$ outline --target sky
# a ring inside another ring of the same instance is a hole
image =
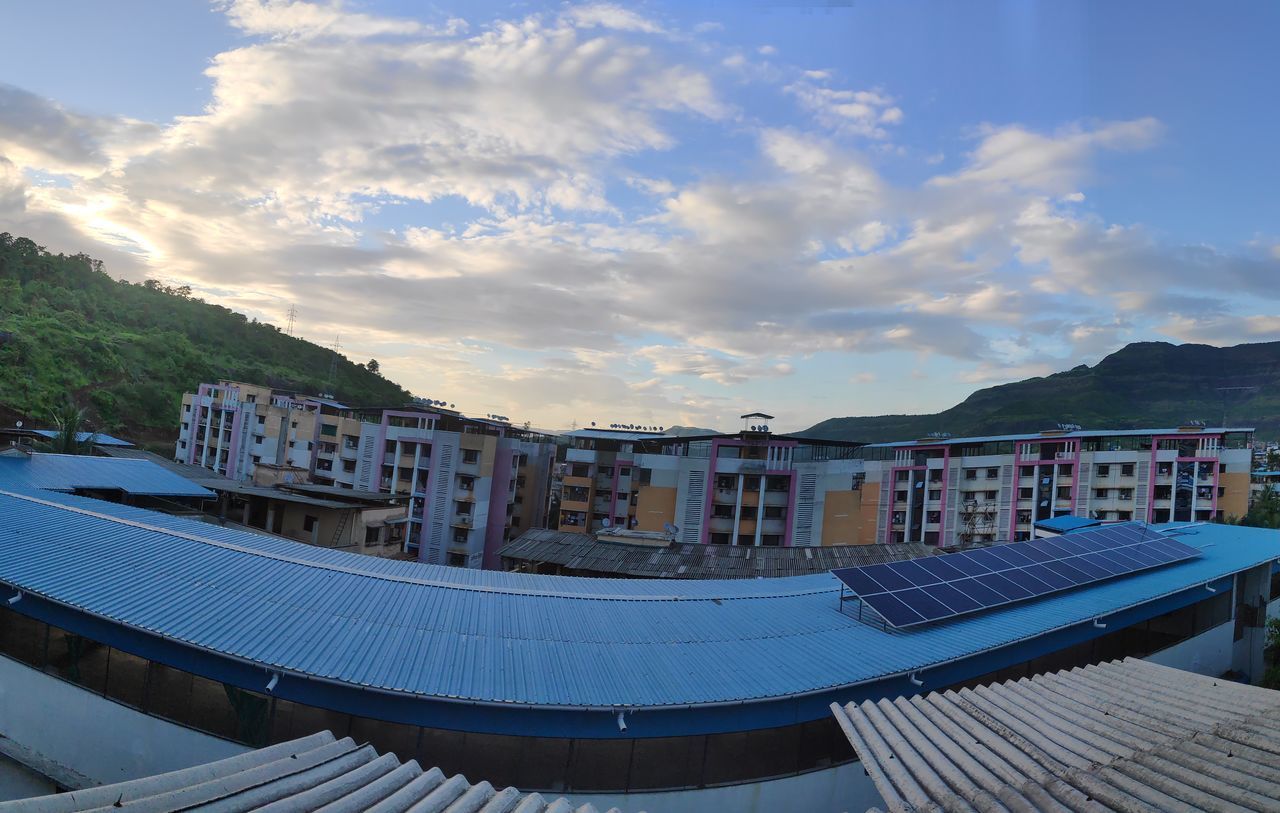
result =
[[[111,276],[191,285],[197,295],[281,327],[296,307],[296,334],[365,360],[418,395],[552,429],[597,422],[737,428],[737,415],[761,409],[776,416],[773,430],[796,430],[833,416],[939,411],[981,387],[1091,364],[1133,340],[1231,344],[1280,339],[1280,109],[1274,104],[1280,7],[1273,3],[781,2],[565,3],[239,0],[208,2],[12,3],[0,63],[0,228],[59,251],[100,257]]]

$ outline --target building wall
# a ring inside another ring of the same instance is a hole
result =
[[[20,747],[22,753],[11,756],[65,786],[75,788],[118,782],[180,769],[233,756],[250,748],[151,716],[85,690],[0,655],[0,735]]]
[[[861,491],[828,491],[825,495],[823,514],[823,526],[822,545],[847,545],[868,544],[874,541],[874,537],[865,541],[861,539],[862,517]]]
[[[1224,493],[1218,502],[1218,509],[1221,514],[1228,517],[1242,517],[1249,511],[1250,483],[1250,475],[1246,469],[1237,468],[1236,470],[1229,469],[1220,476],[1220,482],[1224,489]]]
[[[675,524],[677,492],[676,487],[647,486],[639,488],[635,513],[637,530],[644,531],[663,532],[667,524]]]

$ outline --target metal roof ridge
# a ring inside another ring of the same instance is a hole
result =
[[[719,602],[729,600],[776,598],[837,592],[835,587],[802,589],[789,592],[745,595],[708,594],[704,596],[686,596],[678,594],[591,594],[469,584],[432,579],[421,579],[386,573],[371,572],[356,568],[308,560],[200,536],[182,531],[67,505],[33,496],[0,489],[0,495],[147,531],[172,536],[215,547],[296,565],[385,581],[472,592],[590,600],[627,601],[706,601]],[[287,545],[291,540],[279,540]]]

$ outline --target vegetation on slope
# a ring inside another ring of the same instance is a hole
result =
[[[936,431],[966,436],[1039,431],[1063,422],[1091,428],[1170,427],[1196,418],[1217,426],[1224,418],[1233,426],[1256,426],[1261,437],[1280,437],[1280,342],[1249,344],[1220,348],[1194,344],[1176,345],[1160,342],[1132,343],[1091,367],[1082,365],[1069,371],[980,390],[956,406],[937,414],[834,418],[819,423],[803,433],[809,436],[873,442],[919,438]]]
[[[314,394],[326,389],[334,351],[282,333],[278,328],[193,297],[187,287],[172,288],[152,280],[137,285],[107,276],[100,263],[83,254],[68,256],[51,254],[30,240],[0,233],[0,403],[7,424],[14,418],[25,418],[33,425],[43,425],[70,400],[87,409],[95,430],[172,440],[182,394],[203,382],[225,377]],[[410,395],[402,387],[339,355],[332,391],[337,399],[356,405],[405,403]]]

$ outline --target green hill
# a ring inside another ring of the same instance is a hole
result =
[[[1082,365],[1066,372],[978,390],[958,405],[937,414],[831,418],[800,434],[816,437],[874,442],[920,438],[935,430],[965,436],[1038,431],[1064,422],[1088,428],[1170,427],[1196,418],[1218,426],[1225,419],[1232,426],[1256,426],[1260,438],[1280,438],[1280,342],[1248,344],[1222,348],[1194,344],[1174,345],[1162,341],[1130,344],[1091,367]]]
[[[326,389],[334,351],[282,333],[279,328],[192,297],[188,288],[171,288],[152,280],[139,285],[113,279],[88,255],[52,255],[30,240],[0,233],[0,422],[26,418],[29,426],[46,424],[50,411],[70,398],[89,411],[93,428],[156,441],[175,438],[181,394],[202,382],[230,378],[313,394]],[[410,395],[404,388],[339,355],[333,390],[335,398],[354,405],[405,403]]]

